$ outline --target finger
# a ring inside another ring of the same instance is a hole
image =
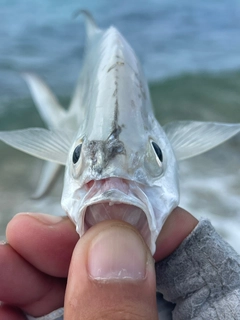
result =
[[[8,224],[6,234],[8,242],[17,252],[34,266],[43,272],[56,277],[67,277],[69,265],[70,263],[72,252],[79,238],[79,237],[75,230],[75,227],[71,221],[66,217],[57,217],[45,214],[26,213],[22,213],[15,216]]]
[[[40,316],[60,307],[63,306],[64,296],[66,283],[66,279],[51,277],[39,271],[22,258],[9,244],[0,244],[0,300],[7,304],[17,306],[26,312],[34,316]]]
[[[172,253],[182,242],[191,232],[196,226],[198,224],[198,220],[185,210],[177,206],[172,212],[167,219],[157,239],[156,244],[156,251],[154,255],[154,260],[159,261],[163,259]]]
[[[22,313],[22,311],[17,308],[2,304],[0,304],[0,319],[3,320],[27,320],[26,316]]]
[[[85,320],[102,319],[107,320],[132,319],[153,320],[157,319],[155,272],[153,259],[144,241],[136,229],[124,222],[109,220],[100,223],[90,228],[77,244],[74,251],[70,267],[65,299],[65,309],[64,320]]]

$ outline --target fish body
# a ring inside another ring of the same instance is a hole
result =
[[[173,151],[166,135],[154,116],[147,84],[139,62],[133,50],[116,28],[112,27],[105,31],[98,31],[89,39],[87,51],[81,78],[82,98],[80,104],[84,109],[84,117],[68,156],[62,199],[62,205],[76,224],[80,237],[91,225],[107,218],[114,218],[124,220],[137,226],[142,233],[148,244],[154,253],[155,243],[161,227],[169,212],[178,204],[179,196],[177,177],[177,164]],[[81,147],[81,152],[77,161],[73,161],[74,150]],[[159,159],[154,148],[155,143],[161,151],[162,159]],[[104,205],[97,206],[100,203]]]

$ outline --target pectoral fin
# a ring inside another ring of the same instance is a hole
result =
[[[13,131],[4,131],[0,132],[0,140],[13,147],[41,159],[46,160],[60,164],[65,165],[67,160],[68,153],[71,146],[72,138],[71,134],[67,134],[59,131],[50,131],[46,129],[38,128],[30,128],[28,129],[19,130]]]
[[[178,121],[176,122],[172,122],[168,124],[163,127],[169,139],[175,153],[177,160],[181,160],[195,156],[207,151],[229,139],[235,135],[240,132],[240,124],[231,124],[223,123],[188,121]]]

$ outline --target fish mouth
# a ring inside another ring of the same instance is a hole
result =
[[[101,202],[88,206],[85,213],[85,217],[84,221],[85,229],[86,230],[90,228],[96,224],[102,221],[109,220],[118,220],[123,221],[128,223],[138,230],[144,239],[148,246],[150,245],[150,231],[146,215],[142,209],[133,205],[124,203],[105,202]]]
[[[151,236],[151,231],[149,225],[149,218],[150,216],[148,199],[134,181],[129,181],[119,178],[112,178],[97,180],[87,184],[88,191],[84,200],[84,206],[81,211],[79,217],[81,216],[82,226],[81,228],[77,228],[80,236],[97,223],[107,220],[114,220],[123,221],[131,225],[139,231],[149,248],[153,247]]]

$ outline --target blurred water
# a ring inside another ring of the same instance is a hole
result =
[[[144,70],[151,84],[151,92],[158,119],[163,124],[169,121],[186,119],[231,122],[240,122],[240,2],[236,0],[186,1],[169,0],[161,1],[129,1],[78,1],[2,0],[0,4],[0,130],[14,129],[32,126],[44,126],[36,111],[27,88],[19,74],[23,71],[33,71],[40,75],[53,89],[63,104],[67,106],[81,67],[85,36],[83,23],[81,17],[76,20],[72,19],[72,14],[76,9],[85,8],[91,10],[101,28],[113,24],[119,29],[131,44],[143,65]],[[240,137],[238,136],[222,146],[203,155],[180,163],[181,191],[181,204],[198,216],[207,216],[230,243],[240,252],[240,166],[239,162],[240,150]],[[30,157],[0,144],[0,234],[2,238],[6,224],[15,213],[22,210],[60,213],[61,179],[51,195],[40,201],[30,200],[30,195],[36,184],[42,161]]]
[[[0,96],[23,95],[27,94],[26,88],[19,78],[17,73],[28,70],[34,71],[45,78],[57,91],[69,94],[77,75],[76,70],[80,70],[84,45],[84,30],[81,18],[73,19],[72,14],[79,8],[87,8],[92,12],[101,27],[107,27],[113,23],[122,32],[134,48],[142,63],[147,76],[151,81],[188,72],[234,70],[240,68],[240,42],[239,38],[240,30],[240,2],[236,0],[221,0],[199,1],[184,0],[180,2],[176,0],[146,1],[124,1],[83,1],[72,0],[68,1],[58,0],[47,1],[15,0],[8,1],[1,0],[0,8]]]

